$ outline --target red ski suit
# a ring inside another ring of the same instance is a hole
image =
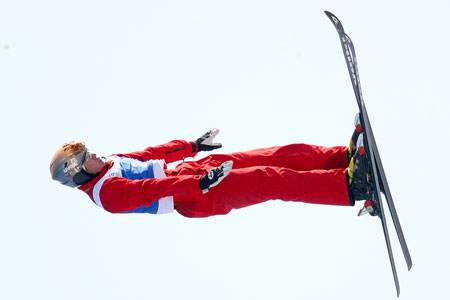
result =
[[[180,163],[174,171],[169,171],[167,175],[172,176],[187,174],[195,174],[202,175],[208,170],[218,166],[228,160],[233,160],[233,168],[227,177],[220,183],[205,194],[190,195],[175,197],[175,208],[181,214],[187,217],[204,217],[221,214],[226,214],[233,209],[237,209],[274,199],[278,199],[286,201],[295,201],[318,204],[350,206],[345,170],[348,166],[347,147],[340,146],[326,147],[303,144],[291,144],[229,154],[213,154],[197,161]]]
[[[129,211],[141,205],[147,205],[156,199],[167,196],[173,196],[175,210],[185,217],[203,217],[226,214],[232,210],[275,199],[310,203],[350,206],[345,170],[348,166],[347,147],[342,146],[328,147],[300,144],[291,144],[228,154],[213,154],[196,161],[188,161],[178,164],[174,170],[164,168],[165,178],[138,180],[132,180],[121,178],[111,178],[104,182],[101,194],[103,208],[114,213]],[[182,140],[176,140],[159,146],[149,147],[142,151],[118,155],[140,160],[163,159],[168,163],[195,156],[190,143]],[[199,180],[210,169],[217,167],[227,160],[233,160],[233,170],[217,185],[204,194],[200,191]],[[79,187],[92,198],[92,188],[98,179]],[[97,177],[104,176],[105,171]]]

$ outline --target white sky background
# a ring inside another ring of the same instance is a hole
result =
[[[66,140],[85,139],[89,148],[103,154],[133,151],[174,139],[195,139],[213,126],[222,129],[218,139],[224,146],[220,153],[298,142],[328,145],[347,144],[353,128],[353,118],[357,108],[337,34],[322,10],[334,11],[355,43],[363,90],[372,124],[414,263],[412,271],[408,273],[391,226],[396,261],[402,289],[401,299],[449,299],[450,266],[448,173],[449,119],[450,22],[446,13],[450,7],[449,1],[314,1],[16,1],[0,1],[0,121],[3,163],[0,220],[0,299],[362,299],[395,299],[395,291],[381,226],[376,218],[356,218],[358,208],[330,207],[275,201],[232,212],[228,215],[203,219],[190,219],[177,215],[112,215],[96,207],[86,196],[49,180],[48,163],[55,149]]]

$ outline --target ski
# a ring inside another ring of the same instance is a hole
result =
[[[411,258],[395,207],[375,140],[363,98],[359,77],[355,51],[353,44],[350,38],[345,32],[341,23],[335,15],[325,10],[325,13],[331,21],[338,32],[352,84],[354,92],[362,118],[361,122],[365,132],[364,139],[364,143],[370,156],[370,163],[372,170],[375,191],[374,192],[373,199],[375,210],[381,221],[395,284],[398,298],[400,291],[400,287],[394,259],[382,200],[381,196],[381,192],[383,192],[397,235],[409,271],[412,266],[412,262]]]

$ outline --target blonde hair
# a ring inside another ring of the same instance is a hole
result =
[[[84,142],[78,141],[72,141],[62,145],[62,149],[67,156],[69,156],[69,157],[79,153],[85,149],[85,145]]]

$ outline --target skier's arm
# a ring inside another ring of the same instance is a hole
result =
[[[188,175],[181,175],[161,178],[137,180],[131,180],[120,177],[115,177],[108,179],[104,182],[100,192],[100,196],[103,208],[112,213],[119,213],[133,210],[143,205],[148,206],[154,201],[167,196],[171,196],[187,194],[192,195],[201,194],[200,185],[200,176]]]
[[[176,161],[181,160],[188,157],[193,157],[198,153],[197,148],[194,144],[194,142],[190,142],[183,140],[174,140],[167,143],[161,145],[148,147],[143,150],[124,154],[117,154],[117,156],[123,156],[132,158],[144,161],[152,159],[164,159],[166,163],[170,163]]]
[[[157,146],[149,147],[143,150],[125,154],[117,154],[117,156],[124,156],[137,159],[143,161],[153,159],[164,159],[168,163],[184,159],[188,157],[194,157],[199,151],[211,151],[222,147],[221,143],[214,143],[213,140],[219,133],[219,129],[213,128],[215,129],[210,130],[199,138],[194,141],[190,142],[183,140],[174,140],[168,143]]]

